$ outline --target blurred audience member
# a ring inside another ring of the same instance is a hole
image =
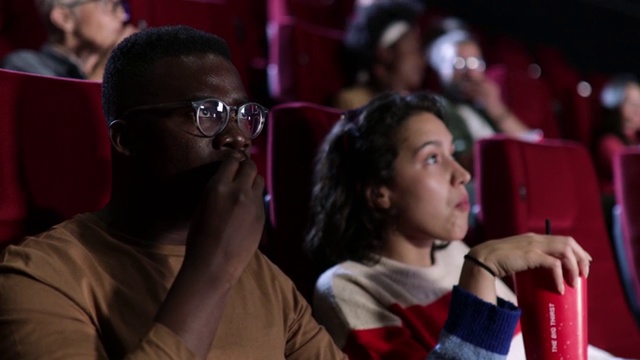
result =
[[[349,24],[345,38],[345,46],[349,59],[353,66],[351,73],[355,74],[354,85],[339,92],[335,100],[334,106],[347,110],[363,106],[381,92],[390,91],[405,93],[417,90],[421,87],[424,76],[425,61],[423,57],[420,30],[417,24],[417,18],[421,12],[421,8],[407,1],[382,0],[373,2],[369,5],[360,7],[356,11],[353,21]]]
[[[52,76],[96,80],[102,80],[102,76],[107,59],[112,49],[124,38],[137,30],[134,26],[126,23],[128,16],[125,11],[120,0],[36,0],[37,7],[46,25],[48,33],[48,40],[38,51],[30,50],[18,50],[7,55],[2,61],[1,68]]]
[[[600,128],[596,134],[594,147],[596,160],[602,182],[604,192],[608,193],[612,192],[612,168],[613,158],[627,146],[640,145],[640,85],[635,77],[629,74],[623,74],[613,77],[604,87],[601,94],[601,103],[605,112]]]
[[[491,136],[498,133],[517,136],[527,134],[530,130],[504,103],[499,85],[485,75],[486,65],[479,45],[468,32],[461,30],[455,30],[446,33],[435,39],[428,50],[428,56],[430,64],[439,77],[448,106],[457,116],[445,116],[456,141],[456,151],[463,154],[460,160],[465,168],[471,171],[471,159],[472,141]]]

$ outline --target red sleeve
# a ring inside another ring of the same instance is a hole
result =
[[[407,328],[395,326],[381,328],[352,331],[349,335],[346,343],[342,350],[347,354],[350,359],[359,360],[395,360],[399,359],[408,360],[424,360],[427,356],[428,352],[414,340]]]

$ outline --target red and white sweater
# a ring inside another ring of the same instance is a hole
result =
[[[455,240],[446,249],[435,252],[435,265],[427,268],[414,267],[383,257],[378,264],[368,266],[357,262],[347,261],[327,270],[318,280],[314,297],[314,314],[319,322],[326,327],[338,345],[353,359],[424,359],[436,344],[447,317],[453,286],[458,283],[465,255],[470,249],[463,243]],[[507,359],[526,359],[519,325],[515,332]],[[498,296],[515,304],[515,295],[505,284],[498,280],[497,285]]]

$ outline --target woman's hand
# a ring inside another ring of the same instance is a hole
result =
[[[552,271],[557,290],[564,294],[564,280],[572,287],[579,276],[588,276],[591,257],[572,237],[528,233],[503,239],[487,241],[472,248],[469,255],[488,266],[498,277],[508,276],[526,270],[540,268],[546,268]],[[467,259],[463,268],[459,286],[490,302],[496,303],[495,286],[495,281],[488,271]]]

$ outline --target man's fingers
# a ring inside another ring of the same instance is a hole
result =
[[[240,166],[240,162],[238,159],[231,157],[219,163],[219,166],[217,171],[213,177],[214,181],[229,183],[227,182],[232,182],[236,175]]]
[[[237,172],[233,181],[239,184],[244,187],[251,188],[254,182],[257,175],[257,166],[252,160],[248,159],[243,161],[239,165]]]

